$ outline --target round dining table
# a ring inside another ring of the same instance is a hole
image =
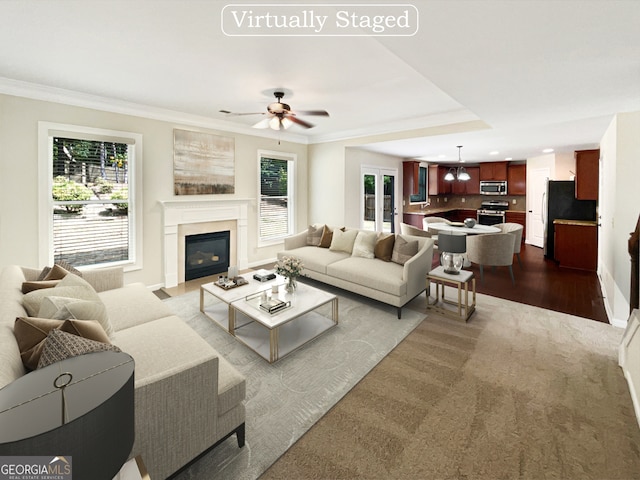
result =
[[[498,233],[502,231],[497,227],[486,225],[476,224],[474,227],[470,228],[463,225],[460,226],[455,224],[445,223],[429,223],[428,226],[429,231],[433,230],[434,232],[441,231],[456,232],[465,233],[470,235],[481,234],[494,233]]]

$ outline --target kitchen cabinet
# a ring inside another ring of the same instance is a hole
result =
[[[414,161],[403,162],[403,195],[409,198],[409,203],[422,203],[427,201],[427,172],[426,168],[420,165],[420,162]]]
[[[458,209],[452,212],[449,219],[453,221],[462,222],[468,218],[472,218],[475,220],[477,217],[477,210],[473,209]]]
[[[597,266],[597,223],[592,221],[564,220],[559,219],[554,221],[555,240],[554,238],[555,247],[554,254],[555,260],[559,262],[560,267],[565,267],[593,271],[595,271]]]
[[[467,181],[461,181],[455,180],[451,182],[452,186],[452,193],[460,195],[476,195],[480,193],[479,183],[480,179],[480,167],[464,167],[471,178]]]
[[[526,195],[526,164],[517,164],[515,165],[509,165],[507,175],[507,191],[508,195]]]
[[[437,165],[429,165],[428,185],[428,191],[429,195],[439,195],[452,193],[452,182],[444,181],[444,177],[449,170],[449,167]]]
[[[598,200],[599,180],[599,149],[576,151],[574,155],[576,163],[575,194],[576,198],[580,200]]]
[[[515,211],[507,210],[505,214],[505,221],[508,223],[517,223],[523,226],[522,242],[524,242],[526,235],[526,213],[522,211]]]
[[[419,214],[403,213],[403,223],[411,225],[421,229],[423,228],[423,221],[424,215]]]
[[[480,181],[495,180],[506,181],[508,176],[507,171],[508,162],[485,162],[480,164]]]

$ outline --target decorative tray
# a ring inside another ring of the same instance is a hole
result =
[[[454,222],[452,221],[448,223],[452,226],[459,227],[463,227],[465,226],[464,222]]]
[[[212,282],[219,287],[225,290],[227,290],[248,284],[248,281],[242,277],[239,276],[234,278],[223,283],[218,282]]]

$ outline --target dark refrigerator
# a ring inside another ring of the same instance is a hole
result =
[[[579,200],[575,198],[575,181],[548,181],[545,199],[545,232],[544,253],[545,257],[554,259],[554,220],[557,219],[596,221],[596,200]]]

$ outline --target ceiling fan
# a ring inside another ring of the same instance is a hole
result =
[[[252,126],[255,128],[271,128],[274,130],[288,129],[292,124],[297,124],[305,128],[311,128],[315,125],[298,118],[298,115],[321,116],[330,116],[325,110],[313,110],[293,112],[288,104],[280,102],[284,96],[284,92],[275,90],[274,95],[277,101],[269,104],[267,107],[267,112],[235,113],[227,110],[220,110],[220,112],[230,116],[249,115],[270,115]]]

